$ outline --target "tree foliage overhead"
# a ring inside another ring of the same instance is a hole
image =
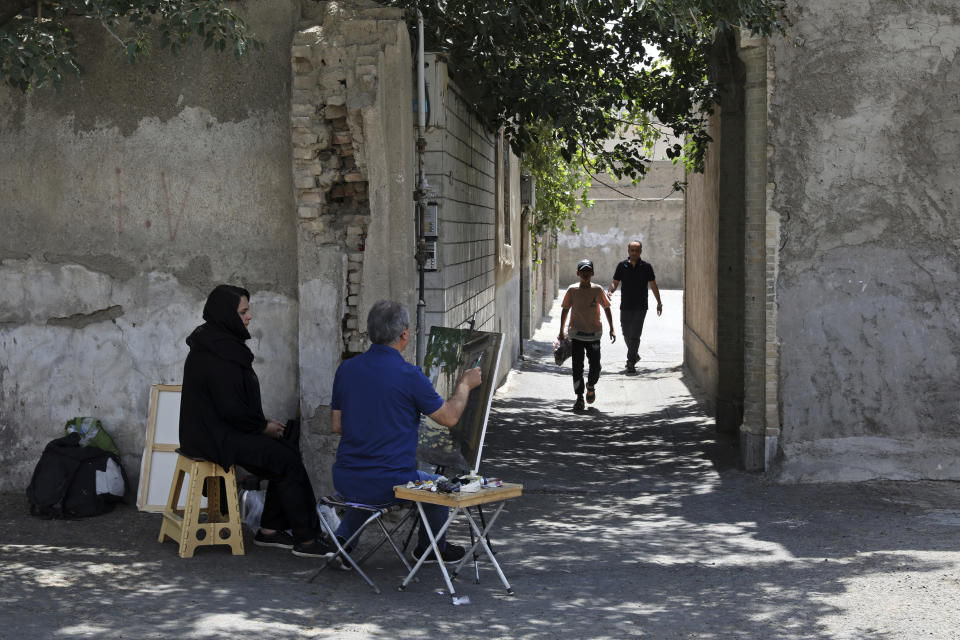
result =
[[[428,49],[446,52],[459,85],[489,128],[505,127],[515,151],[521,154],[543,141],[544,132],[558,145],[565,160],[571,161],[580,153],[596,160],[596,169],[637,178],[644,172],[651,127],[643,127],[637,139],[619,139],[628,125],[650,116],[679,138],[689,139],[695,165],[700,163],[707,136],[702,106],[711,104],[718,93],[707,77],[710,49],[716,37],[735,26],[766,35],[780,29],[781,0],[418,0],[391,0],[387,3],[409,10],[412,37],[416,37],[414,12],[418,4],[425,18]],[[679,145],[670,150],[671,157],[683,153]]]
[[[249,33],[243,20],[226,6],[227,0],[0,0],[0,79],[24,92],[50,82],[59,88],[65,76],[79,75],[81,68],[81,56],[75,35],[70,26],[72,18],[87,18],[101,25],[115,42],[118,54],[132,62],[156,49],[178,52],[191,41],[198,40],[204,47],[222,51],[230,48],[238,58],[242,56],[252,47],[260,48],[261,44]]]
[[[515,152],[524,158],[526,167],[537,179],[538,206],[530,227],[534,243],[539,243],[547,231],[568,227],[576,232],[575,216],[588,201],[590,176],[606,172],[618,177],[642,178],[656,140],[671,139],[666,155],[693,170],[701,169],[708,140],[706,117],[719,94],[708,73],[715,44],[725,41],[735,27],[766,36],[783,29],[780,20],[784,0],[387,0],[386,4],[406,8],[411,37],[416,39],[416,9],[424,15],[427,50],[446,52],[455,82],[489,129],[504,129]]]

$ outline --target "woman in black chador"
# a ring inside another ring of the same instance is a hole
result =
[[[205,323],[196,328],[186,340],[190,350],[184,367],[179,430],[181,447],[184,452],[216,462],[226,469],[238,464],[269,481],[259,530],[253,539],[256,545],[291,549],[295,555],[313,557],[331,557],[333,549],[319,534],[320,528],[313,491],[297,445],[284,439],[284,426],[278,421],[264,418],[258,379],[252,367],[253,355],[244,342],[251,337],[247,329],[251,319],[248,290],[238,287],[219,284],[210,294],[202,311]]]

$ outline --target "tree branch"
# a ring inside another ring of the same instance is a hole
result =
[[[108,34],[119,43],[122,51],[125,50],[126,46],[122,39],[109,27],[105,20],[101,17],[99,21]]]

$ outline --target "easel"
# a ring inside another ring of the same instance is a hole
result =
[[[472,343],[471,359],[476,355],[475,336],[487,335],[488,338],[476,338],[478,341],[487,340],[491,336],[497,336],[494,345],[496,346],[495,357],[488,358],[483,368],[494,382],[499,365],[502,346],[502,334],[476,331],[476,311],[468,318],[459,324],[456,329],[434,327],[435,330],[464,332],[457,338],[460,342],[458,356],[462,359],[464,355],[463,350],[468,342]],[[483,411],[478,440],[467,446],[475,448],[473,459],[468,463],[461,455],[459,463],[441,459],[429,459],[430,456],[418,457],[422,464],[434,464],[434,474],[445,475],[446,465],[474,475],[478,474],[483,438],[486,428],[486,423],[492,397],[493,382],[488,382],[488,393]],[[469,506],[464,506],[461,501],[457,501],[458,507],[469,516],[474,507],[481,523],[482,543],[492,556],[494,552],[487,532],[494,519],[492,517],[489,523],[482,507],[483,500],[476,501],[470,500]],[[477,539],[479,535],[470,526],[471,551],[474,563],[476,581],[479,582],[479,552],[477,548],[481,541]],[[487,346],[482,348],[479,359],[470,366],[461,360],[459,366],[470,367],[479,366],[491,343],[487,342]],[[404,544],[404,549],[408,546],[413,534],[412,528]],[[455,497],[459,494],[441,494]],[[466,331],[460,329],[463,325],[467,326]],[[434,336],[432,331],[431,336],[431,345]],[[421,361],[420,365],[422,369],[425,363]]]

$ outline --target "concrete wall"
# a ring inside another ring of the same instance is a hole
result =
[[[443,60],[429,55],[429,86],[430,121],[425,137],[427,142],[426,171],[428,183],[437,196],[430,200],[438,203],[438,227],[437,270],[426,275],[427,327],[435,326],[458,327],[473,318],[477,329],[494,331],[494,304],[496,252],[496,137],[486,131],[461,97],[447,73],[447,66]]]
[[[329,472],[339,439],[329,429],[329,408],[334,373],[342,359],[367,349],[366,318],[371,304],[382,298],[404,301],[415,319],[417,294],[416,287],[413,190],[415,182],[410,42],[401,11],[362,1],[347,3],[307,3],[290,52],[293,90],[290,111],[292,137],[297,237],[299,316],[300,407],[304,421],[302,449],[318,493],[333,490]],[[413,344],[405,355],[415,361]]]
[[[439,204],[439,224],[437,250],[437,270],[426,274],[427,329],[433,326],[462,327],[473,317],[477,330],[503,332],[504,339],[500,370],[502,380],[519,352],[520,312],[520,272],[517,266],[520,254],[519,163],[513,155],[509,156],[511,178],[508,187],[510,244],[503,229],[504,197],[499,137],[485,129],[460,94],[442,58],[430,54],[428,71],[430,120],[425,137],[427,142],[426,165],[427,180],[436,197],[431,199]]]
[[[960,164],[960,121],[957,117],[960,71],[960,4],[939,0],[899,3],[811,1],[789,3],[792,40],[776,39],[771,46],[769,216],[780,220],[777,330],[780,342],[779,401],[782,423],[781,478],[792,480],[855,480],[869,478],[960,478],[960,365],[960,285],[960,192],[957,188],[957,168]]]
[[[664,160],[654,161],[646,177],[636,185],[631,185],[629,179],[618,181],[607,175],[597,176],[589,193],[594,205],[583,210],[576,221],[581,233],[576,234],[566,231],[559,235],[560,284],[570,284],[576,281],[575,266],[580,259],[587,257],[593,260],[595,269],[595,282],[609,286],[617,263],[627,258],[627,244],[636,238],[643,242],[643,259],[653,264],[658,286],[665,288],[683,288],[683,262],[684,248],[683,225],[683,194],[671,192],[673,183],[683,180],[683,168]]]
[[[718,326],[718,265],[719,187],[723,140],[720,128],[720,107],[710,119],[710,130],[713,140],[708,149],[703,173],[689,174],[685,202],[685,219],[684,360],[684,367],[697,383],[702,394],[700,398],[708,412],[715,415],[717,405],[720,375],[717,332]]]
[[[736,432],[743,423],[744,385],[744,271],[747,260],[744,253],[745,231],[745,167],[747,163],[744,140],[745,113],[744,104],[745,65],[739,57],[737,38],[732,36],[716,41],[711,55],[711,77],[719,87],[718,101],[707,124],[712,140],[708,149],[703,173],[689,174],[686,204],[686,237],[685,367],[702,391],[707,409],[715,414],[717,431]]]
[[[22,491],[45,443],[62,432],[64,422],[77,415],[99,416],[121,449],[124,466],[135,483],[144,442],[150,385],[180,382],[186,350],[183,340],[200,321],[203,301],[212,287],[221,282],[239,283],[252,291],[252,341],[267,414],[280,418],[296,415],[297,405],[297,250],[288,111],[290,92],[289,49],[300,7],[296,1],[247,4],[244,14],[266,49],[241,64],[231,56],[190,49],[177,57],[159,54],[134,67],[118,61],[114,45],[99,26],[80,20],[73,26],[84,52],[85,77],[67,82],[62,94],[48,88],[23,96],[0,86],[0,358],[0,430],[7,445],[0,452],[0,490]]]
[[[523,223],[523,243],[521,261],[521,334],[524,339],[531,338],[545,315],[551,309],[552,304],[558,293],[557,282],[558,263],[557,258],[558,250],[555,233],[551,232],[544,238],[539,238],[536,243],[530,237],[528,227]]]
[[[366,0],[324,2],[279,0],[249,6],[244,16],[267,48],[245,62],[190,49],[177,58],[159,55],[136,67],[118,66],[112,44],[86,21],[76,24],[88,73],[59,94],[43,90],[25,97],[0,88],[0,328],[0,431],[12,445],[0,453],[0,490],[23,490],[43,447],[75,415],[99,416],[121,449],[125,468],[136,487],[152,383],[179,383],[187,350],[183,340],[199,322],[205,296],[217,282],[239,283],[252,291],[252,346],[267,414],[280,419],[302,414],[304,457],[318,493],[328,491],[336,439],[329,434],[329,402],[334,370],[343,358],[366,349],[365,320],[370,305],[380,297],[406,301],[414,318],[417,302],[413,199],[415,170],[411,45],[401,12]],[[460,326],[474,313],[478,329],[505,333],[500,375],[504,379],[519,352],[522,266],[518,159],[508,153],[510,179],[501,178],[496,134],[484,131],[447,78],[445,67],[434,81],[434,120],[429,136],[428,178],[440,196],[440,270],[429,275],[428,325]],[[549,260],[533,277],[541,308],[556,292],[555,254],[546,250]]]
[[[495,307],[494,330],[503,333],[503,342],[498,382],[505,380],[507,373],[519,356],[522,337],[522,324],[521,309],[526,300],[523,296],[521,279],[529,265],[529,257],[523,256],[523,244],[530,239],[524,236],[521,223],[522,209],[520,199],[520,162],[511,150],[507,141],[501,136],[498,146],[497,163],[497,214],[495,290]]]

